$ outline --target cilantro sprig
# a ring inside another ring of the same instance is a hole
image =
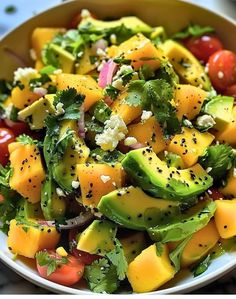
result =
[[[214,33],[215,31],[213,27],[209,26],[202,26],[194,24],[191,24],[185,28],[181,31],[176,33],[172,36],[172,39],[185,39],[189,37],[198,37],[208,33]]]
[[[51,255],[47,252],[45,251],[41,251],[37,253],[36,254],[36,259],[39,265],[42,266],[47,266],[47,276],[49,276],[57,270],[57,268],[68,263],[68,259],[67,257],[63,257],[59,258]]]

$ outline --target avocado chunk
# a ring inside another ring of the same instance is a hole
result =
[[[214,128],[219,130],[223,130],[225,126],[233,121],[233,111],[234,99],[233,97],[225,96],[216,96],[205,105],[204,109],[205,113],[209,114],[213,117],[215,122]]]
[[[51,177],[47,177],[42,187],[41,192],[41,206],[45,220],[58,220],[62,218],[64,216],[66,208],[66,203],[64,198],[59,196],[58,195],[56,191],[56,186]]]
[[[165,30],[164,27],[160,26],[153,28],[153,30],[151,34],[150,33],[150,38],[156,45],[160,45],[159,44],[164,42],[167,39],[167,35]]]
[[[165,200],[154,198],[150,196],[145,193],[138,187],[131,186],[127,188],[122,188],[114,191],[102,197],[99,203],[98,208],[101,213],[111,220],[127,228],[138,230],[145,230],[150,227],[155,226],[162,223],[167,223],[178,214],[180,214],[180,210],[179,203],[175,201]]]
[[[78,239],[77,249],[80,250],[87,252],[91,254],[97,254],[103,256],[104,256],[115,248],[115,240],[117,229],[116,225],[113,223],[107,220],[94,220],[80,235]]]
[[[74,71],[74,67],[76,59],[73,55],[61,47],[57,45],[52,43],[53,44],[49,44],[49,49],[53,51],[55,54],[59,62],[59,67],[61,68],[63,73],[73,73]]]
[[[89,155],[89,148],[85,144],[83,140],[78,135],[78,126],[76,121],[68,120],[63,121],[60,129],[59,140],[58,142],[63,139],[66,134],[70,133],[71,136],[68,141],[64,153],[63,153],[60,161],[56,165],[52,165],[53,178],[62,189],[63,190],[68,193],[72,193],[74,190],[72,184],[73,181],[79,181],[75,172],[75,168],[76,164],[85,163]]]
[[[96,120],[102,123],[109,119],[112,112],[111,108],[102,100],[101,100],[97,102],[90,108],[89,113],[90,115],[94,116]]]
[[[25,199],[21,199],[19,204],[17,216],[21,217],[25,219],[41,219],[43,218],[43,214],[41,208],[40,203],[37,203],[33,204],[29,202],[29,201]]]
[[[209,79],[202,66],[199,61],[195,58],[193,54],[183,46],[177,42],[169,39],[162,44],[160,46],[169,60],[173,66],[178,75],[182,78],[183,81],[192,85],[203,88],[205,90],[209,91],[211,88],[211,84]]]
[[[168,167],[165,161],[160,160],[152,150],[150,147],[130,151],[122,161],[122,165],[127,173],[135,183],[152,196],[167,199],[179,201],[186,204],[192,204],[195,197],[205,191],[213,184],[213,180],[199,164],[197,164],[187,169],[179,170],[174,167]]]
[[[202,201],[195,206],[190,209],[184,214],[175,221],[175,222],[164,225],[161,225],[154,227],[148,229],[148,232],[151,239],[156,242],[159,241],[163,243],[175,241],[179,241],[184,239],[206,226],[210,220],[214,215],[216,209],[216,205],[214,201]]]
[[[178,169],[182,169],[184,168],[184,164],[183,160],[180,155],[170,152],[168,152],[165,156],[165,160],[167,164],[167,166],[172,167],[174,167]]]
[[[142,21],[138,18],[134,16],[129,16],[125,17],[120,18],[122,19],[111,21],[103,21],[95,19],[91,17],[86,18],[81,21],[79,25],[79,29],[89,28],[90,29],[97,31],[101,31],[101,30],[113,28],[121,26],[122,24],[127,28],[131,30],[132,30],[133,34],[139,33],[143,33],[148,34],[152,32],[152,27],[151,27]]]
[[[128,264],[134,260],[136,256],[138,256],[147,246],[147,245],[144,233],[143,232],[139,232],[135,233],[132,232],[132,234],[128,236],[124,237],[120,239],[120,242],[123,248],[125,257],[127,261]]]
[[[51,114],[55,114],[56,110],[53,104],[55,94],[48,94],[36,101],[32,104],[19,112],[18,115],[19,120],[23,121],[28,122],[29,126],[30,126],[31,130],[37,130],[42,129],[46,126],[44,122],[47,116]]]

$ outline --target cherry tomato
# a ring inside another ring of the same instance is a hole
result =
[[[76,283],[82,278],[84,270],[84,265],[81,261],[70,255],[66,258],[68,259],[68,263],[67,264],[63,264],[57,267],[57,268],[53,273],[48,276],[47,275],[47,266],[40,266],[37,261],[37,269],[41,277],[59,284],[67,286],[70,286]],[[52,259],[61,259],[61,256],[60,256],[56,253],[52,251],[48,251]]]
[[[8,145],[13,142],[14,142],[15,138],[15,137],[12,131],[8,129],[4,128],[0,128],[0,165],[1,163],[4,167],[8,162],[8,158],[9,156]]]
[[[0,118],[0,128],[2,128],[6,127],[6,125],[4,121],[5,120]]]
[[[217,51],[223,49],[223,46],[220,40],[216,37],[214,36],[204,35],[200,37],[193,37],[188,39],[184,42],[186,47],[187,47],[196,58],[205,63],[208,61],[209,57]]]
[[[233,96],[235,99],[236,101],[236,84],[233,85],[229,87],[225,90],[224,94],[228,96]]]
[[[209,72],[209,76],[213,85],[216,90],[221,92],[225,90],[236,83],[236,54],[230,51],[226,50],[220,50],[213,54],[209,59],[208,64]]]
[[[15,136],[16,137],[17,137],[22,134],[29,134],[27,133],[31,132],[29,127],[26,123],[22,122],[14,122],[8,119],[5,119],[5,122],[6,126],[12,130]]]
[[[79,250],[76,248],[77,244],[76,237],[78,233],[77,229],[72,229],[71,231],[70,229],[69,236],[70,248],[71,254],[77,258],[79,260],[86,265],[90,265],[91,264],[96,260],[100,258],[101,258],[101,256],[93,254],[90,254],[86,252]]]
[[[214,188],[210,188],[207,193],[208,193],[209,197],[214,200],[223,199],[224,197],[224,195],[218,190]]]

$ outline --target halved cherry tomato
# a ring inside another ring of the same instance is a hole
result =
[[[8,162],[8,158],[9,156],[8,145],[13,142],[14,142],[15,138],[15,137],[12,131],[6,128],[0,128],[0,165],[1,163],[4,167]]]
[[[221,42],[218,37],[208,35],[204,35],[200,37],[195,37],[189,38],[184,42],[186,47],[187,47],[196,58],[205,63],[207,63],[209,57],[217,51],[223,49],[223,46]]]
[[[215,53],[210,57],[208,62],[209,76],[213,85],[216,90],[221,92],[225,90],[229,87],[235,84],[236,84],[236,54],[231,51],[227,50],[220,50]]]
[[[224,195],[218,190],[214,188],[210,188],[207,193],[208,193],[209,197],[214,200],[216,200],[223,199],[224,197]]]
[[[233,85],[229,87],[225,90],[224,94],[228,96],[233,96],[235,99],[236,101],[236,84]]]
[[[40,266],[38,262],[37,263],[37,269],[41,277],[59,284],[67,286],[70,286],[76,283],[82,278],[84,270],[84,265],[81,261],[70,255],[66,258],[68,259],[68,263],[66,264],[62,264],[59,266],[57,268],[53,273],[48,276],[47,275],[47,271],[48,267],[46,266]],[[63,258],[53,251],[47,251],[51,258],[54,259],[60,259]]]
[[[101,258],[101,256],[93,254],[90,254],[87,252],[82,251],[77,249],[77,244],[76,237],[78,233],[78,230],[76,229],[72,229],[71,231],[70,229],[69,236],[70,250],[71,254],[77,258],[79,260],[86,265],[90,265],[91,264],[96,260],[100,258]]]
[[[28,134],[30,132],[30,128],[29,127],[26,123],[22,122],[14,122],[8,119],[5,119],[5,122],[6,126],[12,130],[15,136],[16,137],[17,137],[22,134]]]

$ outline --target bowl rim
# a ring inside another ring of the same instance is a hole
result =
[[[0,251],[0,260],[6,265],[19,275],[34,284],[56,293],[90,295],[97,294],[90,291],[77,289],[72,287],[68,287],[52,282],[41,277],[37,274],[32,271],[25,268],[21,264],[17,263],[8,255],[2,251]],[[182,285],[176,286],[171,287],[151,292],[143,293],[144,294],[153,295],[166,294],[170,294],[187,293],[188,291],[192,291],[202,287],[216,280],[221,277],[227,272],[229,272],[235,268],[236,264],[236,259],[227,263],[222,267],[210,273],[198,278],[197,281],[193,279],[193,280]],[[0,37],[0,43],[4,42],[4,39],[19,29],[27,25],[32,19],[41,18],[44,14],[54,10],[55,9],[69,5],[76,1],[72,0],[69,0],[65,2],[59,3],[44,10],[22,22],[17,26],[9,30]],[[218,11],[216,12],[209,8],[207,8],[200,4],[196,3],[189,2],[188,0],[175,0],[178,2],[183,3],[191,7],[197,7],[218,17],[224,19],[236,27],[236,20],[229,16],[225,14]],[[113,0],[114,3],[117,0]],[[0,234],[5,234],[1,232]]]

